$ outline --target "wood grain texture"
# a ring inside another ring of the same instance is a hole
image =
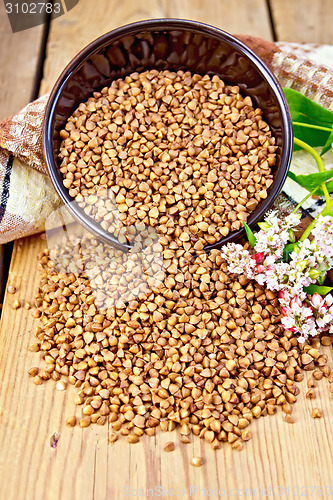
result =
[[[47,52],[47,57],[44,67],[44,77],[41,88],[41,94],[50,91],[60,73],[66,65],[76,54],[80,50],[97,37],[119,26],[144,19],[168,17],[190,19],[214,25],[231,33],[246,33],[264,38],[271,39],[272,35],[269,19],[268,11],[265,0],[240,0],[233,2],[210,0],[146,0],[141,3],[130,0],[100,0],[97,9],[96,2],[90,0],[80,0],[79,4],[67,14],[52,21]]]
[[[333,400],[330,396],[326,379],[319,382],[316,401],[305,399],[306,381],[300,383],[301,393],[294,408],[295,425],[283,423],[281,412],[271,417],[260,418],[251,425],[253,437],[240,452],[233,451],[228,444],[214,453],[209,446],[196,438],[190,445],[180,445],[178,433],[167,434],[160,432],[153,438],[146,437],[138,444],[128,445],[126,439],[121,439],[112,446],[107,440],[108,428],[95,425],[85,429],[67,427],[64,419],[78,411],[73,402],[75,391],[71,386],[66,392],[57,392],[53,380],[36,387],[26,373],[31,366],[40,366],[40,356],[27,350],[29,345],[34,342],[34,328],[38,323],[24,307],[14,312],[10,305],[16,296],[22,301],[32,301],[39,279],[35,257],[46,244],[37,236],[15,242],[8,283],[17,286],[17,296],[6,294],[0,329],[0,479],[0,500],[114,500],[143,497],[172,499],[231,498],[299,498],[323,498],[320,488],[331,487],[329,498],[333,493],[332,480]],[[235,33],[247,33],[271,39],[271,30],[265,1],[255,0],[224,1],[174,0],[146,0],[141,7],[137,1],[82,0],[71,12],[52,22],[42,87],[42,94],[50,89],[61,70],[77,51],[100,34],[122,24],[150,17],[181,17],[201,20]],[[285,39],[294,40],[301,29],[302,18],[295,16],[292,25],[289,21]],[[325,418],[316,420],[309,416],[314,405],[322,409]],[[203,466],[197,469],[189,465],[191,457],[198,455],[203,458]],[[175,452],[167,454],[163,450],[164,442],[172,440],[176,445]],[[60,435],[57,447],[53,449],[49,443],[54,432]],[[10,82],[0,82],[0,89],[10,93]],[[331,366],[333,367],[332,348],[325,348]]]
[[[332,18],[333,14],[333,2],[329,0],[269,0],[277,39],[283,41],[298,42],[302,43],[305,42],[329,44],[333,44]]]
[[[5,118],[18,111],[31,100],[37,65],[42,40],[43,26],[39,26],[28,30],[16,33],[12,33],[11,27],[5,11],[4,2],[0,2],[0,35],[1,39],[0,48],[0,65],[1,69],[0,76],[0,120]]]

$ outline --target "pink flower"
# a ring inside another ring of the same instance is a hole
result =
[[[279,291],[279,299],[286,300],[288,300],[289,296],[289,295],[286,290],[283,290]]]
[[[297,331],[297,327],[295,325],[295,320],[292,316],[286,315],[288,316],[284,316],[281,320],[282,325],[288,330],[295,332]]]
[[[290,301],[290,308],[291,306],[291,309],[294,304],[299,306],[300,307],[304,306],[302,301],[299,297],[298,295],[297,297],[297,295],[293,297]]]

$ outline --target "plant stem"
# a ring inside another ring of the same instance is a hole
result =
[[[293,124],[294,125],[309,128],[321,130],[329,132],[333,131],[332,130],[332,128],[324,127],[310,124],[299,122],[294,121]]]
[[[303,241],[308,237],[312,230],[315,226],[318,218],[320,214],[318,214],[314,220],[309,224],[303,233],[300,239],[298,240],[302,242]]]
[[[315,193],[319,187],[320,186],[317,186],[303,198],[295,208],[292,213],[296,213],[297,211],[305,201]]]
[[[331,202],[330,205],[325,207],[313,220],[305,230],[302,235],[299,241],[303,241],[308,237],[312,230],[315,226],[320,215],[325,215],[325,212],[329,212],[332,204]]]
[[[309,235],[316,224],[318,217],[326,211],[328,212],[331,207],[331,200],[325,182],[320,185],[322,187],[325,197],[326,202],[326,206],[322,212],[316,216],[316,218],[309,225],[305,230],[301,236],[300,241],[304,241]],[[303,141],[295,137],[294,138],[294,142],[299,146],[310,154],[315,160],[318,167],[319,172],[325,172],[324,165],[322,159],[318,153],[309,145]]]
[[[325,172],[323,161],[319,154],[315,151],[316,150],[303,141],[295,137],[294,138],[294,143],[296,144],[309,153],[315,160],[318,167],[319,172]],[[328,190],[325,183],[323,183],[320,185],[322,188],[325,196],[326,202],[326,208],[328,208],[329,209],[331,202]]]
[[[319,172],[324,172],[325,170],[322,159],[318,153],[316,152],[314,148],[305,142],[295,137],[294,138],[294,142],[303,149],[307,151],[315,160],[317,164]]]

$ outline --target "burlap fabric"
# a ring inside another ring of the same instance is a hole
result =
[[[20,237],[37,233],[43,230],[45,221],[50,214],[59,207],[60,201],[49,179],[42,152],[42,133],[44,112],[48,97],[46,95],[29,104],[18,113],[0,123],[0,243],[5,243]],[[275,43],[244,35],[238,37],[251,48],[270,67],[282,86],[290,87],[301,92],[327,109],[333,109],[333,46],[311,44]],[[306,157],[302,152],[294,156],[292,169],[298,172],[300,170],[304,173],[312,168]],[[284,192],[292,199],[298,201],[303,194],[289,179],[284,187]],[[308,202],[307,208],[314,214],[319,203],[315,198]],[[279,201],[281,205],[288,204],[288,198],[280,196]],[[327,154],[326,162],[333,162],[333,155]]]

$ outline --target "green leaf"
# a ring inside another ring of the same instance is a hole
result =
[[[288,262],[290,255],[295,249],[298,245],[298,242],[294,243],[291,243],[285,246],[283,250],[283,258],[282,256],[283,262]]]
[[[324,172],[320,172],[311,174],[303,175],[297,175],[290,171],[288,172],[288,176],[293,180],[306,189],[311,192],[317,187],[318,187],[316,194],[323,194],[322,190],[319,186],[327,181],[333,177],[333,168]],[[329,192],[332,192],[333,188],[333,182],[331,182],[326,184]]]
[[[253,247],[256,245],[257,241],[257,240],[254,234],[248,225],[244,222],[243,223],[247,236],[248,240],[251,246]]]
[[[333,287],[321,286],[311,284],[307,287],[304,287],[304,291],[308,294],[312,294],[317,293],[321,295],[326,295],[333,290]]]
[[[298,122],[313,125],[325,127],[332,129],[333,121],[333,113],[320,106],[309,99],[302,94],[290,88],[285,88],[283,89],[287,99],[293,123],[294,122]],[[326,146],[330,136],[330,132],[326,131],[293,125],[294,135],[300,138],[305,142],[314,147],[326,145]],[[296,145],[295,149],[300,149]]]
[[[320,154],[322,156],[328,151],[331,149],[333,142],[333,127],[332,130],[322,150]]]

